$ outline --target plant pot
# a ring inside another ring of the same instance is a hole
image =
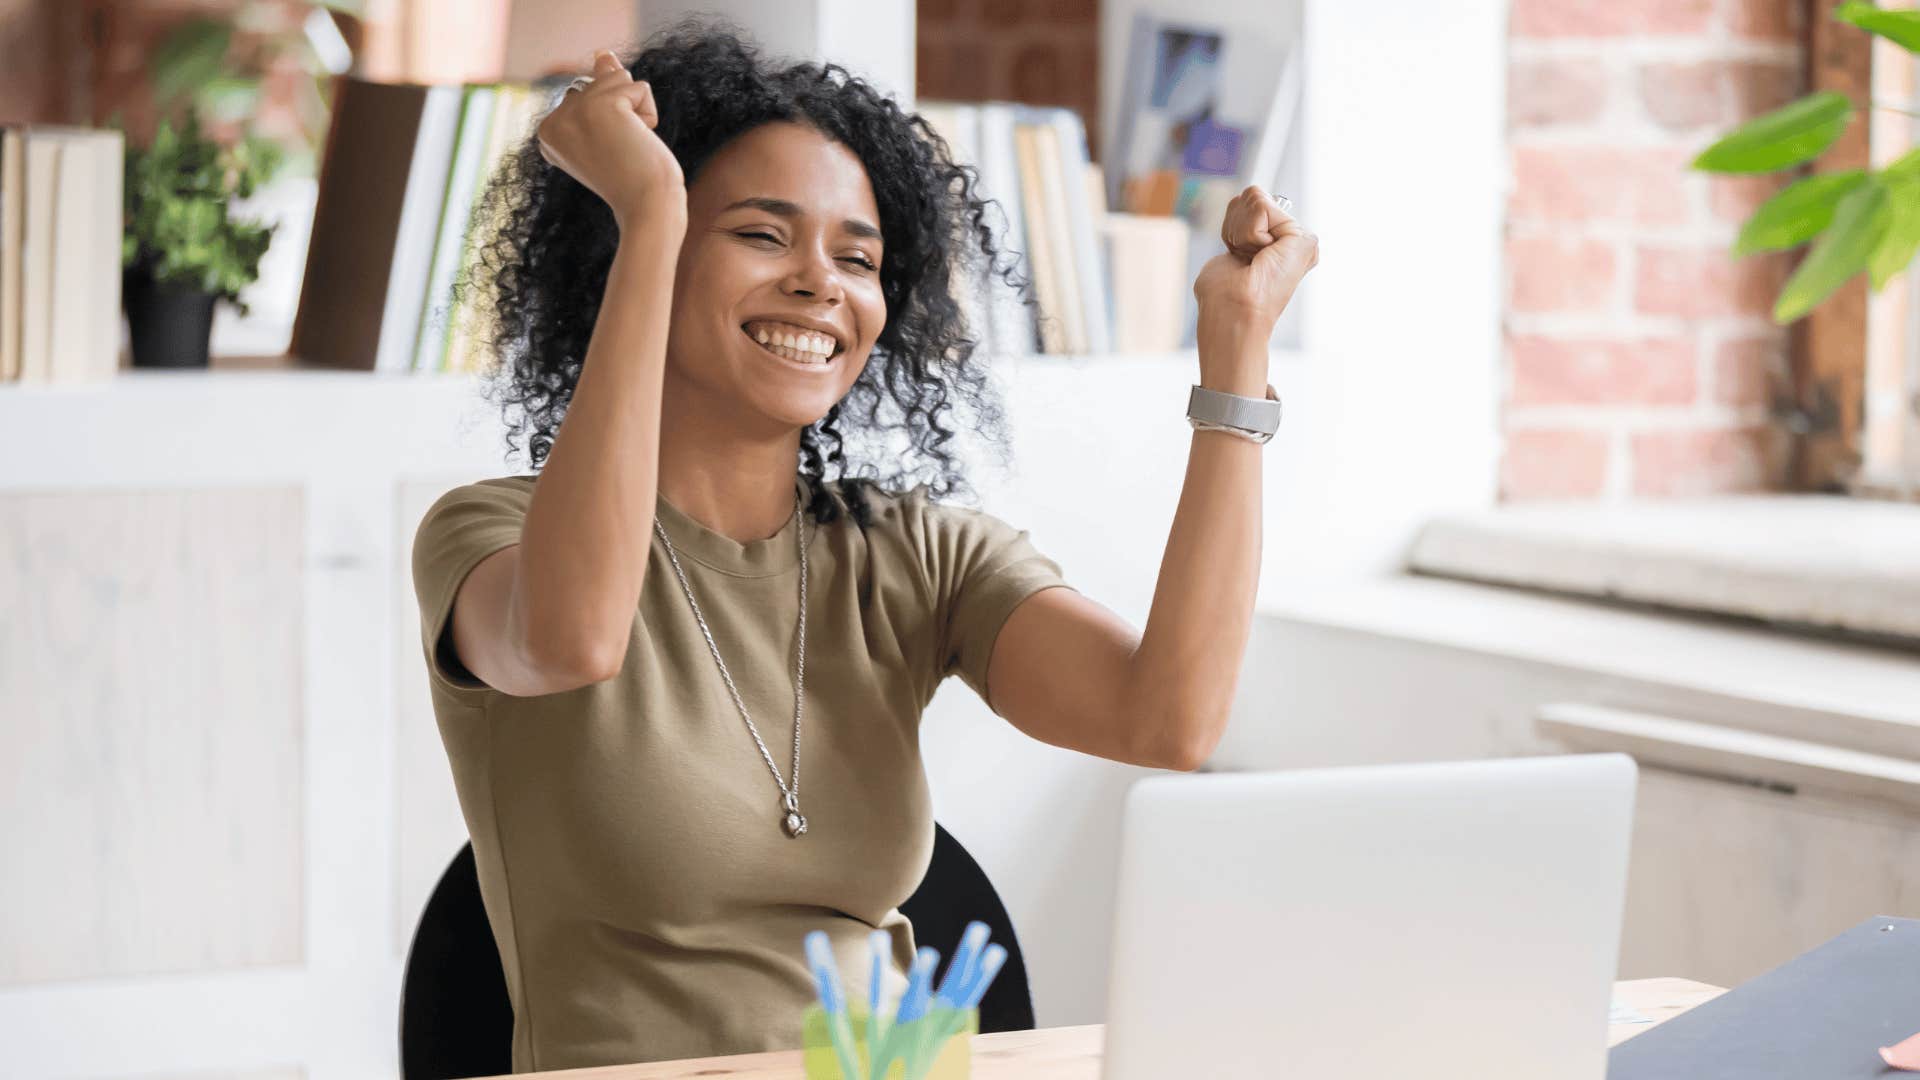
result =
[[[122,295],[129,322],[133,366],[139,368],[204,368],[209,366],[210,340],[216,294],[182,286],[156,283],[149,272],[131,267],[123,272]]]

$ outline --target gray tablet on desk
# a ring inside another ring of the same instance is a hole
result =
[[[1614,1048],[1609,1059],[1608,1080],[1847,1080],[1906,1076],[1887,1067],[1877,1052],[1920,1031],[1920,919],[1875,917],[1791,961]]]

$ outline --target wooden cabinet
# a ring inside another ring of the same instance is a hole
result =
[[[420,513],[444,489],[509,471],[498,422],[470,379],[311,371],[123,372],[112,385],[0,389],[0,707],[0,926],[0,1025],[12,1050],[8,1068],[22,1075],[380,1075],[392,1070],[400,968],[415,918],[438,869],[465,838],[420,676],[408,554]]]

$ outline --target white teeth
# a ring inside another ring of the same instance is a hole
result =
[[[749,332],[762,346],[784,348],[810,357],[829,358],[837,348],[837,344],[831,336],[812,332],[784,329],[777,325],[760,324]]]
[[[812,366],[825,366],[830,362],[827,355],[775,341],[760,341],[763,347],[791,360]]]

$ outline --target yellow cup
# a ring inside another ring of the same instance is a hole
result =
[[[919,1019],[904,1025],[893,1025],[881,1033],[878,1048],[890,1058],[886,1073],[871,1080],[969,1080],[972,1036],[978,1032],[978,1009],[935,1008]],[[859,1075],[845,1076],[824,1008],[815,1002],[803,1014],[803,1051],[806,1080],[867,1080],[875,1047],[870,1044],[867,1012],[849,1008],[850,1047]]]

